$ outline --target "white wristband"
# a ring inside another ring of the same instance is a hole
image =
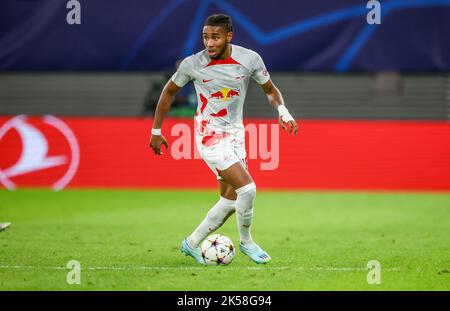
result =
[[[287,122],[295,120],[294,119],[288,111],[286,107],[284,105],[280,105],[278,106],[278,110],[280,117],[281,117],[283,122]]]
[[[156,136],[160,136],[162,135],[161,130],[162,129],[158,129],[152,128],[151,133],[151,134]]]

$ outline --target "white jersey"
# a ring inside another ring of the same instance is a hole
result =
[[[198,53],[186,58],[181,62],[177,72],[172,76],[171,80],[180,87],[186,85],[189,81],[193,81],[197,93],[198,105],[197,111],[195,116],[196,124],[208,129],[208,131],[231,133],[244,132],[243,117],[243,106],[250,78],[253,78],[258,84],[265,84],[270,78],[269,74],[265,67],[263,60],[256,52],[236,45],[231,45],[231,53],[230,57],[224,60],[211,60],[206,49]]]

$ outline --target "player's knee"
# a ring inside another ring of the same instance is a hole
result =
[[[254,200],[256,196],[256,186],[254,182],[252,182],[248,184],[237,189],[236,190],[238,197],[244,198],[248,200]]]

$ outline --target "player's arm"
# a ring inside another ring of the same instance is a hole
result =
[[[162,155],[163,153],[161,149],[164,144],[168,149],[168,144],[161,132],[161,128],[165,114],[169,111],[173,101],[175,95],[181,88],[173,82],[170,79],[166,84],[161,94],[155,111],[153,124],[152,129],[152,133],[150,141],[150,146],[154,152],[158,155]]]
[[[261,86],[268,99],[269,103],[276,109],[278,110],[279,114],[279,123],[282,128],[287,131],[291,134],[295,135],[298,131],[298,126],[296,122],[289,112],[284,104],[283,98],[281,93],[277,87],[273,83],[270,78],[266,83],[262,84]]]

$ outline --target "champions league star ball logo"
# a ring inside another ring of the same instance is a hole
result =
[[[36,117],[30,118],[24,115],[20,115],[9,120],[0,127],[0,183],[9,190],[14,190],[18,185],[27,186],[50,186],[56,191],[63,189],[72,179],[76,172],[79,164],[79,148],[77,140],[71,129],[61,120],[53,116]]]

